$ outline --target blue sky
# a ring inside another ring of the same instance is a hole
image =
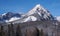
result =
[[[60,16],[60,0],[0,0],[0,14],[6,13],[7,12],[11,12],[22,13],[26,13],[34,7],[35,5],[40,4],[45,8],[48,9],[53,16]]]

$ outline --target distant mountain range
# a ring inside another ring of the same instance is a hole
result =
[[[1,15],[0,16],[0,21],[3,22],[9,22],[20,23],[33,21],[37,21],[48,20],[57,20],[60,21],[59,18],[60,20],[60,17],[56,17],[52,16],[52,15],[49,11],[39,4],[36,5],[36,6],[27,13],[25,14],[15,13],[11,12],[5,13]]]
[[[21,15],[22,14],[17,13],[7,12],[9,13],[5,13],[1,15],[0,16],[0,21],[3,21],[8,22],[13,21],[19,19],[20,19]]]

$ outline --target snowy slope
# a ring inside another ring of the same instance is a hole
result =
[[[19,19],[21,19],[17,17],[13,17],[8,20],[5,20],[5,22],[11,22]]]
[[[33,16],[30,16],[26,18],[25,17],[24,22],[32,21],[36,21],[37,19],[37,18]]]

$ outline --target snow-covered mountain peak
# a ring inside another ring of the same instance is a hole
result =
[[[25,15],[29,16],[33,16],[37,17],[38,15],[39,19],[51,20],[53,19],[53,17],[50,13],[49,11],[39,4],[37,4],[37,5]]]
[[[32,9],[38,10],[42,10],[41,9],[45,10],[45,9],[42,5],[38,4]]]
[[[35,9],[39,8],[40,9],[43,7],[39,4],[38,4],[33,8]]]
[[[42,13],[48,13],[46,9],[42,6],[39,4],[37,4],[34,8],[27,13],[29,15],[36,13],[39,13],[37,12]]]

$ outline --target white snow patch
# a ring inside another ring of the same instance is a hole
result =
[[[24,22],[32,21],[36,21],[37,19],[37,18],[33,16],[29,16],[29,17],[24,19]]]
[[[9,20],[6,20],[6,22],[11,22],[19,19],[21,18],[13,17]]]
[[[32,21],[36,21],[38,19],[36,17],[32,16],[30,16],[32,20]]]

